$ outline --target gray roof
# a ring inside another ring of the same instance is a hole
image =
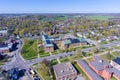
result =
[[[85,68],[84,69],[93,79],[94,80],[104,80],[92,70],[84,60],[78,60],[78,63],[83,67],[81,68]]]
[[[77,73],[77,71],[76,70],[70,62],[66,63],[64,63],[58,64],[54,66],[53,67],[54,71],[56,75],[56,77],[62,77],[66,75],[71,75],[69,74]]]
[[[107,62],[101,59],[101,58],[97,56],[93,57],[95,58],[95,61],[89,63],[96,69],[99,70],[105,70],[111,74],[112,72],[115,76],[116,75],[120,77],[120,71],[116,69],[113,67],[111,66],[113,65],[111,65]],[[106,69],[105,67],[106,65]]]

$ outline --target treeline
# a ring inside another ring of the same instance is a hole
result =
[[[79,31],[83,32],[89,30],[100,30],[100,26],[102,26],[104,28],[108,26],[110,26],[116,24],[115,22],[104,20],[92,20],[88,19],[85,17],[77,17],[55,16],[47,16],[31,15],[27,15],[29,16],[25,16],[9,17],[0,17],[0,27],[8,27],[9,31],[12,35],[12,33],[18,34],[22,36],[26,33],[29,33],[33,35],[38,34],[43,30],[47,32],[49,31],[53,31],[53,27],[57,26],[55,25],[60,25],[55,28],[56,29],[57,29],[63,32],[70,32],[68,31],[72,30],[74,34],[75,32]],[[62,26],[64,27],[61,27]]]

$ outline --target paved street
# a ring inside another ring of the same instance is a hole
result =
[[[28,70],[30,67],[27,63],[26,65],[26,63],[23,59],[20,54],[21,53],[21,49],[22,45],[20,43],[18,46],[18,50],[14,51],[13,54],[14,57],[11,59],[11,61],[4,63],[6,64],[2,66],[3,71],[4,70],[8,70],[13,68],[26,69],[26,73],[24,73],[28,76],[28,80],[33,80],[33,79],[29,73]],[[16,59],[13,59],[14,58]]]

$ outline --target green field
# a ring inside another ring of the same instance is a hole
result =
[[[34,69],[42,79],[43,80],[51,80],[49,72],[49,68],[44,64],[42,63],[38,63],[34,68]]]
[[[97,20],[95,19],[100,20],[108,20],[110,18],[115,18],[112,16],[101,16],[97,15],[99,16],[87,16],[88,19],[90,19]]]
[[[23,58],[28,60],[32,59],[37,58],[37,41],[33,40],[24,40],[24,44],[22,50],[22,54],[21,54]]]

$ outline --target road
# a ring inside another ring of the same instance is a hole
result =
[[[29,73],[28,71],[30,67],[30,65],[26,64],[26,63],[23,59],[20,54],[21,54],[22,44],[20,44],[19,43],[18,48],[16,51],[12,52],[12,55],[15,57],[11,58],[11,61],[4,63],[6,64],[2,66],[2,69],[5,70],[9,70],[13,68],[25,69],[26,70],[25,75],[27,75],[29,79],[27,80],[33,80],[33,79]]]

